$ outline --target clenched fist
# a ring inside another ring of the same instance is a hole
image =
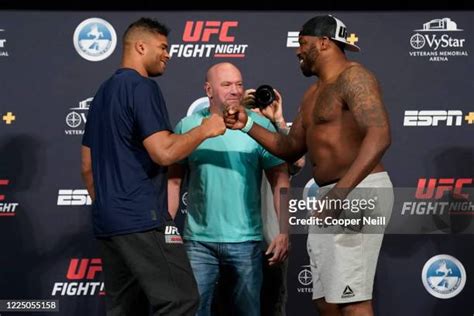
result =
[[[207,138],[208,137],[215,137],[224,134],[226,130],[226,126],[222,117],[216,114],[211,114],[211,116],[207,118],[203,119],[202,123],[201,124],[202,128],[205,130]]]
[[[224,121],[227,128],[234,129],[242,129],[245,125],[247,122],[248,116],[244,108],[244,107],[240,106],[227,106],[224,112]]]

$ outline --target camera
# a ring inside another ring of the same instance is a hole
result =
[[[269,105],[275,100],[276,96],[275,97],[274,89],[269,85],[261,85],[256,89],[255,94],[255,106],[261,109],[265,108]]]

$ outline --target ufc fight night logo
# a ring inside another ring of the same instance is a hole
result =
[[[218,21],[187,21],[185,25],[183,36],[183,42],[209,42],[212,35],[216,36],[220,42],[227,42],[229,43],[234,42],[235,38],[234,36],[230,35],[231,28],[235,28],[239,25],[237,21],[226,21],[222,22]]]
[[[20,203],[16,203],[6,202],[6,195],[1,193],[3,191],[0,191],[0,212],[0,216],[16,216],[16,209]],[[0,179],[0,190],[2,190],[5,186],[9,185],[10,181],[7,179]]]
[[[401,212],[402,215],[442,215],[447,213],[451,215],[470,215],[474,214],[474,203],[470,200],[469,187],[472,191],[473,178],[419,178],[414,197],[417,201],[404,201]]]
[[[165,231],[164,236],[165,234],[165,242],[168,244],[182,244],[183,242],[182,238],[180,235],[177,227],[168,225],[168,226],[165,227]]]
[[[51,295],[54,296],[58,295],[61,296],[82,296],[105,295],[104,282],[99,282],[98,277],[99,273],[102,272],[102,262],[100,258],[73,258],[70,262],[66,275],[67,282],[55,282],[53,288]]]
[[[463,187],[473,183],[473,178],[461,178],[457,179],[453,178],[432,178],[428,179],[424,178],[420,178],[418,182],[417,189],[415,196],[418,199],[439,199],[443,197],[448,192],[452,191],[455,198],[461,198],[468,199],[470,195],[462,192]]]
[[[245,57],[245,52],[248,46],[247,44],[235,44],[235,36],[239,23],[238,21],[186,21],[182,37],[183,44],[174,44],[170,46],[170,57],[187,58],[208,58],[212,57],[217,58],[229,57],[236,58],[241,58]]]

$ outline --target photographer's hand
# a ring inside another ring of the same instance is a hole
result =
[[[282,102],[282,98],[279,92],[275,89],[274,88],[275,95],[275,99],[271,104],[266,107],[262,109],[262,114],[266,117],[279,128],[286,128],[286,123],[283,116]]]
[[[255,103],[255,89],[246,89],[244,95],[242,102],[242,104],[245,108],[250,109],[254,108],[256,106]]]

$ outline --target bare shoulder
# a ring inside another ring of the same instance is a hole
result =
[[[355,62],[351,62],[348,66],[340,75],[338,79],[339,86],[342,88],[350,88],[354,85],[365,85],[369,87],[374,87],[374,85],[378,87],[377,79],[373,73],[361,64]]]
[[[339,76],[337,84],[340,95],[351,111],[359,125],[364,127],[375,126],[384,126],[388,125],[386,112],[384,107],[378,82],[374,74],[363,66],[357,63],[351,63]]]

